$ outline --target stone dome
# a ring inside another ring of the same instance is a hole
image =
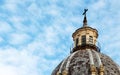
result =
[[[98,31],[97,30],[93,28],[88,26],[87,24],[87,20],[86,13],[88,10],[89,9],[85,9],[83,14],[84,16],[83,25],[84,26],[80,28],[75,31],[72,36],[73,37],[74,45],[73,50],[72,48],[71,54],[60,63],[55,69],[52,73],[52,75],[120,75],[120,67],[108,56],[104,54],[100,53],[100,50],[96,43],[97,43],[98,33]]]
[[[83,50],[79,50],[72,53],[58,65],[52,73],[52,75],[120,75],[120,67],[108,56],[97,51],[90,49],[85,49]]]

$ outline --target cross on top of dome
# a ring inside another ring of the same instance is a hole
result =
[[[83,15],[86,15],[86,13],[88,10],[89,9],[84,9],[84,11]]]
[[[87,26],[87,20],[86,13],[88,10],[89,9],[84,9],[84,14],[83,12],[84,18],[83,23],[83,27]]]

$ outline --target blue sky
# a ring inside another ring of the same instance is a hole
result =
[[[71,46],[73,42],[72,39],[72,33],[78,28],[82,26],[83,15],[82,15],[84,7],[90,9],[87,13],[88,23],[89,26],[96,28],[99,32],[99,36],[98,40],[101,46],[101,52],[111,57],[116,63],[120,65],[120,11],[119,9],[120,5],[120,1],[118,0],[111,0],[113,1],[107,0],[0,0],[0,75],[50,75],[52,71],[65,57],[69,55],[70,50],[70,46]]]

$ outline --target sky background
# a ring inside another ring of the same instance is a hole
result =
[[[116,63],[120,65],[120,0],[68,0],[0,0],[0,75],[51,75],[52,70],[67,56],[70,54],[70,47],[73,43],[72,38],[72,34],[74,31],[82,26],[83,16],[82,14],[85,7],[89,9],[87,13],[88,25],[92,27],[97,29],[99,33],[98,41],[100,44],[101,52],[111,57]]]

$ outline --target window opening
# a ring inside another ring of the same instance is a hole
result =
[[[82,45],[85,45],[86,43],[86,37],[87,36],[83,35],[81,41],[82,41]]]

